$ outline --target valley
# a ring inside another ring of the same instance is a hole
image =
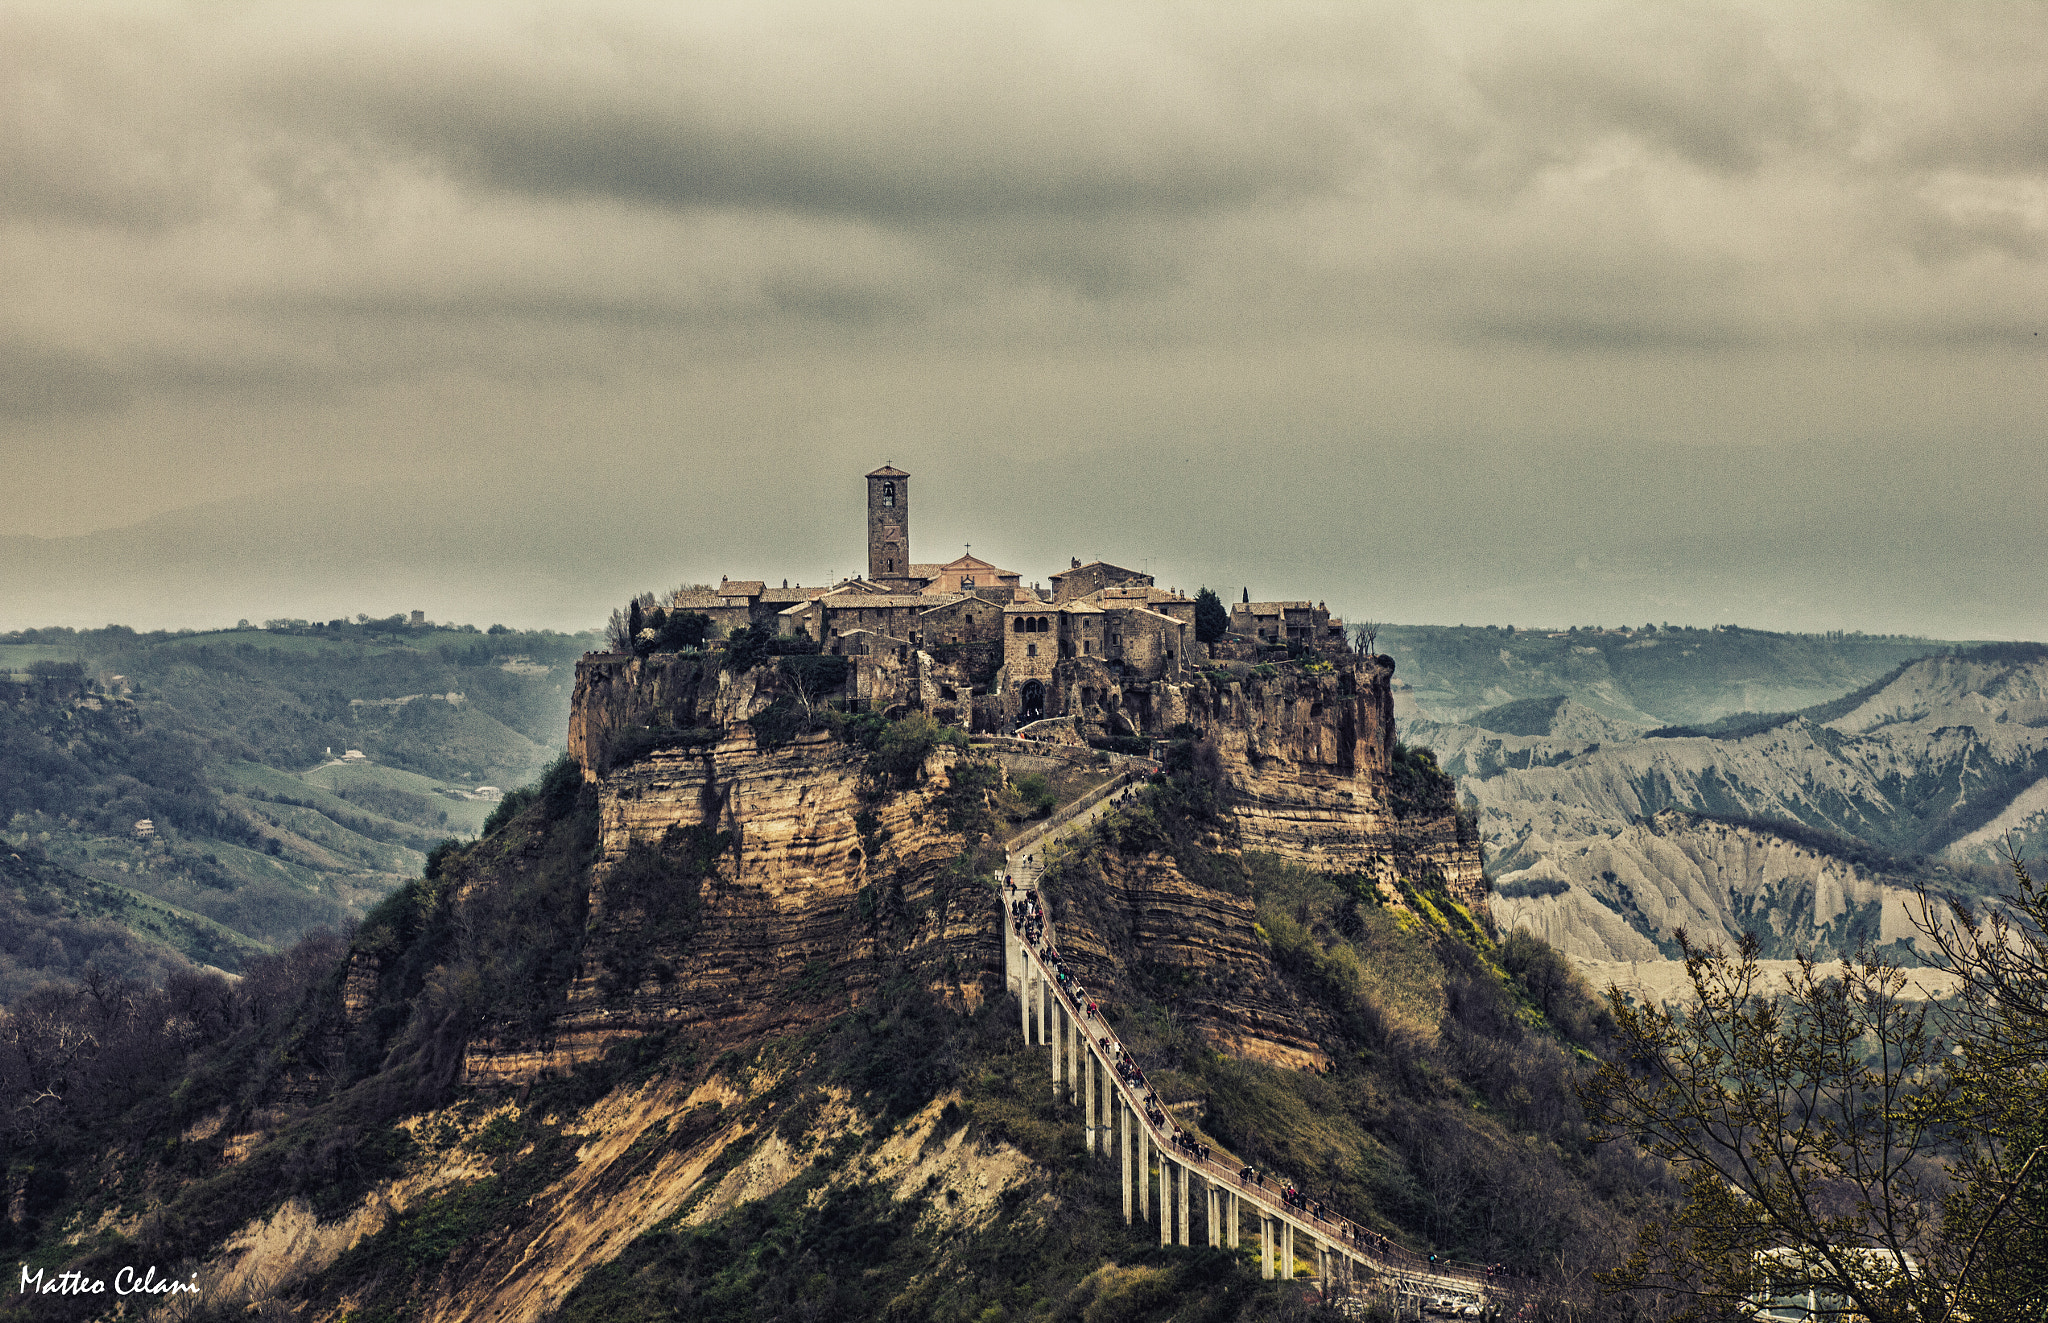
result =
[[[43,975],[76,974],[95,960],[113,972],[142,973],[182,958],[235,972],[249,956],[288,945],[311,927],[344,925],[420,870],[436,841],[476,835],[504,790],[531,782],[560,746],[566,727],[567,670],[589,639],[417,626],[396,617],[381,621],[289,622],[217,633],[33,630],[0,638],[0,841],[15,889],[15,934],[0,951],[0,996],[20,991]],[[47,887],[72,898],[39,915]],[[46,919],[73,925],[63,933],[48,931]]]

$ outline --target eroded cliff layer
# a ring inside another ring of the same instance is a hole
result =
[[[1222,790],[1222,805],[1243,849],[1273,853],[1319,871],[1366,874],[1380,879],[1435,873],[1451,895],[1476,909],[1484,893],[1483,864],[1475,833],[1459,820],[1451,783],[1398,751],[1393,717],[1391,660],[1380,656],[1347,666],[1212,669],[1189,687],[1184,711],[1209,752]]]
[[[600,824],[586,938],[565,1011],[546,1040],[500,1027],[470,1046],[470,1079],[514,1079],[598,1055],[612,1042],[665,1029],[716,1045],[802,1029],[870,998],[888,957],[937,942],[943,995],[973,1001],[1000,968],[1000,908],[960,859],[976,842],[962,834],[951,768],[971,755],[943,744],[921,767],[879,783],[872,753],[812,724],[778,665],[727,672],[713,658],[660,653],[648,658],[592,657],[579,666],[569,748],[598,793]],[[1484,894],[1478,845],[1457,814],[1450,782],[1396,746],[1388,659],[1213,668],[1157,694],[1189,773],[1214,787],[1216,849],[1269,853],[1319,871],[1387,879],[1430,875],[1468,905]],[[1221,1048],[1303,1066],[1321,1059],[1302,1007],[1281,1000],[1247,899],[1192,881],[1169,856],[1111,860],[1071,935],[1078,952],[1097,953],[1103,981],[1123,956],[1190,971],[1189,1003]]]
[[[598,794],[599,832],[590,885],[588,927],[565,1011],[542,1039],[497,1025],[472,1042],[466,1064],[470,1080],[521,1079],[599,1056],[611,1042],[669,1030],[713,1050],[825,1021],[872,996],[888,956],[937,955],[919,964],[945,971],[935,992],[973,1004],[1000,969],[1000,937],[989,892],[953,865],[971,843],[950,827],[941,802],[952,783],[947,769],[964,754],[943,746],[900,784],[878,784],[865,752],[821,730],[771,742],[757,727],[778,696],[770,670],[710,674],[658,657],[652,665],[635,662],[581,667],[572,736]],[[645,731],[688,731],[687,742],[644,750]],[[630,749],[633,761],[605,766]]]
[[[1326,1013],[1299,997],[1275,967],[1251,898],[1190,880],[1171,854],[1100,852],[1063,869],[1057,890],[1047,892],[1057,920],[1062,957],[1092,995],[1110,1004],[1122,999],[1133,971],[1170,990],[1176,1008],[1214,1047],[1231,1055],[1290,1068],[1324,1069],[1330,1062],[1318,1040],[1329,1028]]]

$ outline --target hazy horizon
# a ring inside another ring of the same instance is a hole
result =
[[[2014,7],[1459,5],[714,7],[618,5],[14,8],[0,45],[17,75],[0,94],[0,471],[0,626],[171,626],[405,610],[562,629],[589,627],[632,592],[728,575],[814,582],[861,568],[860,475],[887,460],[916,475],[914,556],[975,553],[1038,581],[1079,555],[1150,568],[1168,586],[1325,600],[1343,614],[1416,623],[1685,624],[1991,639],[2048,637],[2043,295],[2048,293],[2048,9]]]

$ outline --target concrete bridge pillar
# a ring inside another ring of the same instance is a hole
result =
[[[1025,961],[1021,968],[1019,977],[1020,981],[1019,994],[1021,1025],[1024,1043],[1028,1047],[1032,1041],[1031,973],[1029,962]]]
[[[1009,908],[1014,898],[1011,892],[1000,892],[1004,913],[1005,946],[1004,944],[1006,986],[1010,991],[1021,994],[1023,990],[1023,980],[1026,974],[1026,960],[1023,949],[1023,943],[1019,927]]]
[[[1222,1199],[1215,1183],[1205,1177],[1203,1182],[1205,1193],[1205,1222],[1209,1247],[1218,1248],[1223,1245],[1221,1218],[1221,1209]]]
[[[1115,1103],[1122,1132],[1117,1159],[1119,1166],[1123,1213],[1128,1226],[1133,1220],[1132,1159],[1130,1138],[1131,1132],[1131,1110],[1118,1098]]]
[[[1080,1089],[1080,1044],[1084,1036],[1078,1013],[1066,1013],[1063,1005],[1064,1024],[1067,1037],[1067,1068],[1065,1097],[1078,1101],[1078,1093]]]
[[[1282,1220],[1281,1225],[1281,1274],[1284,1280],[1292,1280],[1295,1272],[1295,1258],[1294,1227],[1291,1221]]]
[[[1106,1150],[1111,1146],[1114,1136],[1108,1127],[1108,1118],[1112,1115],[1111,1108],[1117,1105],[1117,1093],[1115,1083],[1115,1073],[1106,1055],[1101,1063],[1102,1088],[1105,1124],[1104,1146]],[[1127,1144],[1128,1134],[1126,1130],[1125,1139]]]
[[[1261,1209],[1259,1215],[1261,1246],[1261,1275],[1264,1280],[1272,1280],[1275,1276],[1275,1219]]]
[[[1171,1245],[1173,1241],[1173,1226],[1174,1216],[1171,1198],[1172,1172],[1173,1164],[1163,1149],[1159,1149],[1159,1174],[1160,1216],[1159,1221],[1160,1243],[1162,1247]]]
[[[1086,1045],[1087,1049],[1084,1055],[1084,1127],[1086,1150],[1093,1154],[1097,1149],[1096,1107],[1097,1103],[1096,1072],[1096,1056],[1092,1045]]]
[[[1190,1218],[1190,1181],[1193,1175],[1192,1167],[1185,1164],[1176,1164],[1178,1168],[1177,1177],[1177,1222],[1178,1244],[1184,1247],[1192,1246]]]
[[[1228,1206],[1225,1225],[1227,1229],[1227,1246],[1232,1249],[1240,1248],[1240,1230],[1241,1214],[1240,1195],[1234,1190],[1227,1193],[1226,1197]]]
[[[1150,1156],[1150,1143],[1149,1132],[1141,1122],[1137,1127],[1137,1141],[1135,1157],[1135,1172],[1138,1185],[1138,1212],[1141,1220],[1149,1220]]]
[[[1063,1036],[1063,1010],[1056,997],[1051,991],[1051,979],[1047,978],[1046,1010],[1050,1044],[1051,1084],[1053,1094],[1056,1099],[1061,1096],[1062,1077],[1061,1072],[1061,1040]]]

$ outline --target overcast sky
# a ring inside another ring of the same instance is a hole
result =
[[[1444,623],[1694,623],[2048,638],[2048,444],[2048,7],[1971,5],[966,5],[66,4],[0,5],[0,570],[0,624],[177,624],[423,608],[433,617],[583,627],[628,591],[726,575],[812,582],[861,568],[861,474],[887,460],[915,474],[913,552],[921,561],[974,552],[1039,580],[1075,556],[1148,563],[1164,584],[1325,599],[1348,614]]]

